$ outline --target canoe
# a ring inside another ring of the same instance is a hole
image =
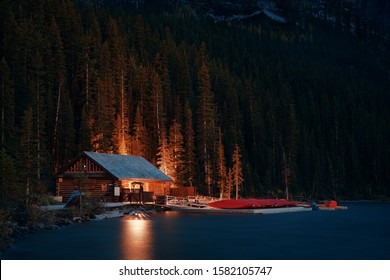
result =
[[[236,200],[223,200],[212,202],[207,205],[214,208],[225,209],[246,209],[269,208],[293,207],[298,206],[298,202],[291,201],[283,199],[240,199]]]

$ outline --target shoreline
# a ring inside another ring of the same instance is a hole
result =
[[[4,238],[6,244],[0,250],[0,256],[14,243],[19,239],[25,236],[36,232],[43,231],[57,230],[72,224],[83,223],[121,217],[131,214],[130,212],[136,210],[142,212],[156,212],[175,211],[185,213],[193,213],[216,214],[220,213],[225,214],[270,214],[265,211],[258,211],[241,209],[240,211],[234,210],[188,207],[167,206],[152,204],[109,203],[108,203],[102,206],[102,212],[98,214],[85,214],[81,217],[71,215],[71,208],[64,208],[65,204],[45,206],[39,207],[43,220],[40,221],[33,225],[27,226],[20,226],[15,223],[10,223],[9,225],[11,232],[9,235]],[[344,200],[339,203],[390,203],[390,201],[376,200]],[[310,211],[313,209],[304,209],[303,211]],[[281,211],[279,212],[290,212],[292,211]],[[271,213],[276,211],[268,211]]]
[[[73,224],[79,224],[93,221],[97,221],[114,218],[122,217],[129,214],[132,211],[136,210],[140,212],[158,212],[171,211],[171,208],[165,206],[152,204],[141,204],[119,203],[107,203],[101,207],[102,212],[98,214],[85,213],[83,216],[72,216],[72,207],[66,208],[64,204],[60,204],[36,207],[39,209],[41,216],[41,220],[33,225],[25,225],[21,226],[14,222],[8,224],[11,233],[3,237],[5,245],[0,248],[0,256],[19,239],[30,234],[42,231],[46,231],[57,230]]]

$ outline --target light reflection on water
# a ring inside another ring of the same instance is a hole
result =
[[[78,259],[142,260],[207,259],[211,260],[238,259],[385,259],[390,259],[390,203],[349,203],[347,211],[316,211],[268,215],[224,215],[188,214],[176,212],[152,213],[143,213],[137,216],[128,216],[79,224],[75,224],[53,231],[42,231],[27,235],[16,242],[0,257],[4,259]]]
[[[125,216],[121,219],[119,231],[118,235],[120,239],[119,249],[120,253],[120,259],[135,260],[143,260],[158,259],[161,251],[169,255],[171,250],[176,250],[179,246],[177,238],[177,232],[180,227],[178,224],[179,220],[183,218],[179,212],[171,211],[166,212],[156,213],[139,212],[137,215]],[[165,243],[169,244],[168,249],[165,247]]]
[[[153,240],[153,232],[151,227],[152,221],[149,215],[145,213],[139,213],[138,215],[130,216],[124,218],[125,220],[121,225],[121,244],[120,248],[121,252],[121,259],[131,259],[135,260],[138,259],[153,259],[153,248],[154,244]]]

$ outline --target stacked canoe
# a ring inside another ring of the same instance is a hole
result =
[[[294,207],[299,206],[298,202],[291,201],[284,199],[240,199],[236,200],[223,200],[212,202],[207,205],[214,208],[225,209],[247,209],[270,208]]]

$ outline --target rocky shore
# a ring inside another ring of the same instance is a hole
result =
[[[112,218],[122,217],[126,215],[133,215],[145,212],[149,213],[154,212],[159,212],[170,211],[171,209],[167,207],[152,204],[144,205],[138,205],[127,204],[123,205],[110,205],[110,207],[105,207],[103,206],[94,213],[89,211],[82,215],[75,215],[79,209],[75,207],[69,208],[51,207],[45,207],[37,208],[39,219],[33,223],[26,225],[20,225],[15,222],[7,222],[6,226],[7,230],[3,233],[2,240],[2,244],[0,251],[7,249],[8,247],[18,239],[28,234],[29,234],[44,230],[56,230],[75,223],[81,223]]]

